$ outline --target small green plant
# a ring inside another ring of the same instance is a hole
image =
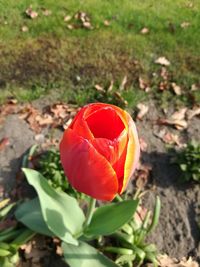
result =
[[[138,205],[137,210],[134,216],[130,222],[126,224],[117,232],[113,234],[113,238],[115,238],[115,242],[119,246],[105,247],[104,250],[117,255],[116,262],[120,266],[132,266],[133,263],[139,266],[145,262],[151,261],[157,267],[157,258],[158,252],[156,246],[153,244],[147,244],[145,240],[147,236],[157,226],[159,218],[160,210],[161,206],[160,199],[157,197],[152,217],[151,215],[151,211],[145,209],[142,206]]]
[[[176,158],[175,161],[179,166],[183,173],[183,179],[186,181],[194,180],[195,181],[200,182],[200,144],[193,142],[191,143],[190,143],[183,149],[178,153]]]
[[[13,217],[10,213],[10,212],[16,204],[17,203],[9,203],[11,199],[5,199],[0,202],[0,266],[3,267],[15,267],[17,263],[19,260],[18,250],[21,245],[25,243],[32,238],[35,234],[34,232],[24,227],[19,227],[17,223],[12,217]]]
[[[23,203],[19,206],[15,213],[17,220],[24,224],[30,229],[35,232],[52,237],[56,236],[61,239],[64,259],[71,267],[80,266],[84,260],[88,266],[101,266],[111,267],[140,266],[146,262],[152,262],[154,266],[157,266],[157,257],[158,253],[155,245],[146,243],[145,238],[154,229],[158,222],[160,210],[160,201],[157,197],[155,208],[152,217],[151,212],[140,208],[141,196],[136,195],[133,199],[125,200],[117,195],[113,203],[106,203],[95,208],[95,200],[91,198],[88,202],[88,206],[86,214],[80,209],[79,204],[74,198],[65,193],[55,190],[40,173],[30,169],[23,169],[26,175],[29,184],[33,185],[38,195],[38,197]],[[107,254],[115,253],[111,260],[106,257]],[[86,242],[93,240],[94,247]],[[87,257],[92,254],[94,258]],[[112,219],[117,215],[117,219]]]

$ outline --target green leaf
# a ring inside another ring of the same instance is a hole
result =
[[[8,250],[2,249],[0,247],[0,257],[5,257],[11,254],[12,253]]]
[[[64,258],[65,260],[69,265],[71,267],[119,267],[116,264],[99,252],[93,247],[84,242],[80,241],[78,246],[76,246],[62,242],[62,247],[64,254]]]
[[[54,236],[54,235],[48,228],[48,227],[43,218],[39,201],[38,197],[37,197],[20,205],[15,212],[15,215],[18,221],[19,221],[25,225],[30,229],[35,232],[45,235],[50,236]]]
[[[65,193],[56,191],[50,186],[45,178],[38,172],[34,170],[30,169],[23,169],[29,183],[34,187],[37,192],[39,199],[43,216],[44,219],[50,230],[62,240],[68,243],[76,245],[78,244],[77,240],[71,236],[76,234],[82,230],[82,226],[85,219],[83,212],[80,208],[76,199],[71,197]]]
[[[17,248],[21,246],[23,244],[24,244],[34,237],[34,236],[36,233],[29,229],[25,229],[22,234],[17,237],[17,238],[12,241],[12,246]]]
[[[113,233],[118,229],[120,228],[132,218],[135,212],[138,205],[138,200],[128,200],[117,203],[108,204],[108,205],[97,208],[93,215],[92,219],[90,224],[85,231],[85,234],[94,236],[99,235],[108,235]]]

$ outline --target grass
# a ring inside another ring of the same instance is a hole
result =
[[[126,74],[128,80],[127,87],[136,94],[139,90],[131,90],[132,87],[138,89],[138,79],[141,75],[150,81],[154,96],[164,103],[175,99],[177,103],[191,104],[190,98],[196,101],[200,98],[199,93],[190,93],[191,84],[199,84],[200,55],[200,37],[198,33],[200,20],[200,4],[198,0],[189,1],[183,0],[175,1],[169,0],[157,1],[151,0],[147,1],[125,0],[121,1],[107,0],[67,1],[61,0],[57,1],[47,0],[26,1],[0,0],[0,55],[1,59],[0,74],[0,99],[1,103],[9,95],[17,95],[22,101],[31,100],[46,94],[53,88],[69,98],[78,92],[82,95],[95,95],[93,89],[95,84],[107,85],[112,79],[118,84]],[[180,85],[183,89],[184,95],[176,98],[172,92],[159,93],[158,82],[152,78],[152,73],[159,73],[160,69],[154,62],[159,56],[165,56],[172,64],[168,67],[170,74],[170,80]],[[68,30],[67,25],[78,24],[74,18],[68,22],[64,22],[64,16],[68,15],[73,16],[79,10],[86,12],[91,20],[93,30],[82,28]],[[31,4],[34,11],[38,12],[38,18],[30,19],[25,15],[25,11]],[[42,14],[44,8],[53,12],[49,17]],[[149,33],[144,35],[139,32],[145,27],[149,29]],[[134,95],[128,93],[128,98],[142,99]],[[189,22],[189,27],[182,28],[180,24]],[[22,32],[23,25],[28,27],[28,32]],[[105,20],[110,21],[110,26],[103,25]]]

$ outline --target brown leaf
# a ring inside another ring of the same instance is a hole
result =
[[[24,32],[28,32],[29,31],[28,27],[24,25],[23,27],[22,25],[21,31]]]
[[[163,91],[168,89],[169,87],[168,82],[166,81],[162,81],[161,83],[160,81],[159,88],[162,92]]]
[[[171,117],[172,120],[180,120],[184,119],[186,114],[187,108],[183,108],[179,110],[174,113],[173,114]]]
[[[141,188],[140,189],[144,188],[148,181],[150,177],[151,169],[152,171],[152,166],[147,164],[142,164],[140,163],[136,170],[134,174],[134,179],[136,180],[136,184],[137,188]]]
[[[181,89],[182,88],[175,83],[171,83],[172,87],[173,90],[176,95],[181,95],[182,94]]]
[[[73,30],[74,29],[74,25],[68,24],[67,27],[69,30]]]
[[[64,104],[54,104],[50,109],[50,110],[53,114],[55,118],[59,118],[64,119],[68,116],[68,106]]]
[[[145,35],[146,33],[147,35],[149,33],[149,29],[145,27],[142,29],[141,29],[140,33]]]
[[[24,250],[25,254],[30,254],[32,250],[32,242],[29,242],[20,246],[20,249]]]
[[[27,8],[25,12],[28,17],[32,19],[34,19],[38,17],[38,13],[32,9],[31,5],[29,8]]]
[[[188,22],[185,21],[180,24],[181,28],[185,28],[184,29],[189,27],[191,24]]]
[[[161,68],[161,73],[160,74],[162,78],[166,81],[168,80],[169,75],[168,70],[164,67]]]
[[[197,91],[198,90],[198,86],[196,84],[192,84],[191,89],[191,91]]]
[[[122,91],[125,89],[125,85],[127,84],[127,76],[125,75],[120,85],[119,90]]]
[[[150,88],[147,82],[141,77],[139,77],[139,85],[140,89],[146,91],[144,92],[149,92],[150,90]]]
[[[30,105],[28,105],[26,106],[19,111],[19,116],[20,118],[25,120],[30,126],[31,129],[37,133],[39,133],[41,130],[41,128],[36,120],[36,115],[37,117],[40,113],[39,111],[32,106]]]
[[[9,139],[6,137],[4,137],[4,138],[0,140],[0,151],[4,150],[6,146],[10,145],[9,144]]]
[[[110,27],[111,22],[107,20],[104,20],[103,24],[108,27],[109,25]]]
[[[181,130],[182,130],[188,127],[188,124],[185,118],[186,116],[186,114],[187,108],[183,108],[173,114],[171,117],[172,118],[166,119],[162,119],[158,120],[158,124],[169,125],[173,125],[176,129]]]
[[[97,84],[96,83],[95,88],[96,90],[101,92],[105,92],[105,89],[101,86]]]
[[[139,111],[137,115],[137,119],[142,120],[142,119],[147,113],[149,109],[149,107],[147,105],[140,103],[137,105],[137,107]]]
[[[63,251],[61,246],[57,246],[56,249],[56,254],[60,256],[62,256],[63,255]]]
[[[177,134],[174,134],[170,132],[165,129],[163,129],[158,132],[154,131],[154,135],[162,140],[164,143],[169,144],[175,144],[180,147],[181,147],[184,145],[180,142],[179,137]]]
[[[200,115],[200,107],[196,107],[198,106],[194,107],[192,110],[188,110],[186,115],[187,115],[188,120],[192,119],[194,116]]]
[[[107,92],[111,92],[113,89],[114,84],[114,80],[111,80],[110,84],[107,90]]]
[[[67,22],[71,20],[72,18],[72,16],[68,15],[67,14],[64,18],[64,21]]]
[[[83,23],[83,27],[87,29],[93,29],[93,27],[89,21],[84,21]]]
[[[163,136],[162,141],[163,139],[164,143],[169,144],[178,144],[176,145],[180,146],[179,136],[177,134],[173,134],[169,132],[168,132]]]
[[[52,116],[48,114],[43,114],[45,115],[38,115],[35,117],[36,123],[37,121],[40,126],[45,126],[53,124],[54,121],[53,120]]]
[[[169,66],[170,65],[170,61],[164,57],[160,57],[156,59],[155,62],[157,64],[159,64],[165,66]]]
[[[162,267],[197,267],[199,266],[197,262],[193,261],[191,257],[189,257],[188,261],[186,258],[182,258],[182,260],[180,261],[174,258],[171,258],[167,255],[159,255],[158,258],[159,266]]]

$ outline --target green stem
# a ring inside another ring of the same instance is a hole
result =
[[[118,202],[122,202],[124,200],[122,198],[118,193],[115,198]]]
[[[90,198],[90,200],[88,210],[86,215],[86,219],[84,225],[85,229],[90,223],[92,218],[96,203],[96,199]]]

